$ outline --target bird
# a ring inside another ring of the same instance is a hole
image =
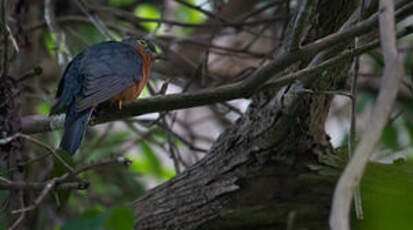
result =
[[[66,114],[63,135],[59,147],[73,156],[79,147],[81,143],[86,130],[92,113],[98,104],[105,102],[109,102],[117,105],[119,109],[122,109],[122,103],[126,101],[132,101],[137,99],[144,87],[148,79],[153,55],[157,53],[154,45],[150,40],[139,37],[130,37],[120,41],[109,41],[97,43],[85,49],[74,57],[65,69],[60,79],[56,95],[56,101],[50,110],[49,116],[64,113]]]

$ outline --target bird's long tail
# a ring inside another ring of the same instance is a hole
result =
[[[66,113],[66,118],[64,126],[64,130],[63,137],[60,144],[60,148],[68,152],[72,155],[76,152],[80,145],[88,125],[88,121],[93,110],[93,107],[80,112],[76,112],[74,102],[69,107]]]

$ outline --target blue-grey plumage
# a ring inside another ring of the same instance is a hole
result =
[[[121,42],[112,41],[99,43],[84,50],[73,59],[64,72],[58,86],[57,96],[57,101],[51,109],[50,114],[66,113],[63,137],[59,147],[73,155],[79,147],[85,132],[89,118],[94,108],[99,104],[112,98],[135,85],[145,83],[147,77],[143,77],[143,69],[148,68],[144,63],[153,47],[152,43],[146,43],[146,40],[133,38],[135,39],[127,39]]]

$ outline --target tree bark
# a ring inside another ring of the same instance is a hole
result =
[[[351,63],[351,58],[339,66],[327,70],[322,76],[312,76],[311,81],[291,84],[288,90],[284,89],[277,91],[271,89],[261,90],[253,96],[251,105],[243,117],[238,120],[236,124],[226,130],[217,140],[206,157],[186,171],[142,196],[134,202],[136,213],[136,229],[276,229],[280,228],[309,229],[327,229],[331,196],[338,174],[338,169],[344,162],[339,154],[335,153],[329,143],[329,138],[323,130],[333,95],[321,92],[341,89]],[[305,42],[311,42],[338,30],[357,6],[357,1],[342,0],[336,1],[321,0],[315,6],[311,16],[311,26]],[[309,89],[314,93],[302,93],[304,89]],[[299,66],[305,66],[309,63],[303,61]]]

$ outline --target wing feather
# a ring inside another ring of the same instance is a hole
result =
[[[108,42],[103,45],[99,44],[88,49],[85,54],[85,58],[82,64],[82,73],[84,74],[85,78],[82,89],[82,93],[76,99],[76,111],[82,111],[105,101],[120,93],[140,78],[142,74],[142,61],[138,52],[132,46],[117,42]]]

